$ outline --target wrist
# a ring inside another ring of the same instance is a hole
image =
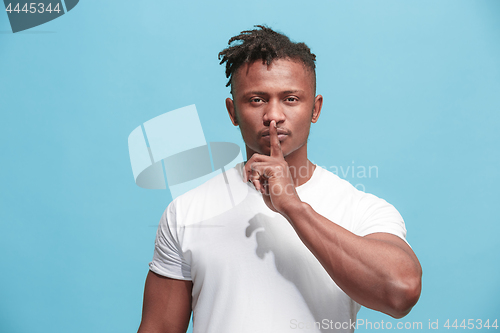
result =
[[[292,225],[294,224],[294,220],[306,214],[307,210],[310,206],[306,203],[301,201],[299,199],[296,201],[289,201],[283,208],[280,212]]]

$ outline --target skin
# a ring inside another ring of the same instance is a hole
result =
[[[277,59],[268,66],[258,61],[242,65],[233,76],[232,85],[233,99],[226,99],[226,106],[232,123],[240,128],[246,147],[248,160],[244,168],[244,181],[251,181],[257,190],[263,194],[263,200],[270,209],[283,215],[289,222],[305,245],[315,256],[338,286],[355,301],[366,307],[383,312],[395,318],[400,318],[406,315],[416,303],[420,295],[422,270],[417,258],[409,246],[397,236],[384,233],[371,234],[364,237],[357,236],[317,213],[310,205],[301,201],[295,190],[296,186],[304,184],[312,176],[315,166],[307,159],[307,141],[311,123],[318,121],[323,101],[322,95],[315,96],[313,74],[299,62],[288,59]],[[161,276],[149,271],[146,281],[142,320],[138,333],[186,332],[191,312],[192,282],[172,279]]]
[[[355,301],[366,307],[383,312],[395,318],[400,318],[408,314],[420,297],[422,272],[419,261],[409,246],[397,236],[385,233],[376,233],[361,237],[350,232],[319,214],[309,205],[301,201],[295,190],[295,186],[305,183],[312,175],[314,167],[307,157],[307,141],[310,125],[318,120],[323,100],[321,95],[315,96],[313,77],[301,63],[281,58],[268,66],[259,62],[244,65],[238,72],[233,96],[234,100],[226,99],[226,105],[233,125],[239,125],[246,145],[248,160],[244,167],[245,181],[251,181],[257,190],[263,194],[263,199],[270,209],[281,214],[287,219],[303,242],[315,256],[338,286]],[[302,175],[296,173],[302,167],[309,171]],[[261,133],[269,133],[269,137],[263,137]],[[287,135],[279,137],[283,130]]]
[[[272,120],[276,122],[279,134],[281,134],[280,145],[294,174],[293,181],[296,186],[302,185],[309,179],[313,172],[315,167],[307,158],[307,139],[309,135],[310,125],[318,120],[324,98],[320,95],[314,97],[314,74],[305,68],[301,63],[287,60],[275,60],[268,66],[258,61],[242,65],[237,71],[232,80],[233,84],[232,89],[233,99],[226,98],[226,107],[233,124],[239,127],[246,145],[246,152],[249,159],[256,154],[262,156],[270,154],[270,124]]]
[[[159,275],[149,270],[146,280],[143,304],[142,318],[138,333],[186,333],[191,315],[192,283],[193,282],[167,278]]]

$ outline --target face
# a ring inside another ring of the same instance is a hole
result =
[[[233,100],[227,99],[225,103],[234,126],[239,126],[247,148],[247,159],[255,153],[270,155],[270,148],[269,127],[272,120],[276,120],[281,147],[285,158],[298,157],[307,159],[307,140],[311,124],[316,122],[320,114],[322,103],[322,95],[315,96],[313,75],[302,63],[284,59],[275,60],[268,66],[260,61],[243,64],[233,76],[232,83]]]

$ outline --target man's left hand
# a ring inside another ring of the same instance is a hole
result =
[[[274,211],[283,214],[287,207],[300,203],[301,201],[297,194],[289,168],[288,164],[284,158],[277,132],[276,122],[273,120],[269,126],[270,144],[270,156],[254,153],[244,167],[244,172],[245,182],[250,181],[254,184],[255,188],[263,194],[264,201],[269,208]]]

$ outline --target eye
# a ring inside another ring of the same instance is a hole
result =
[[[254,97],[250,99],[250,102],[254,104],[259,104],[264,102],[264,100],[262,98],[258,97]]]
[[[285,100],[286,102],[290,102],[294,103],[292,102],[297,102],[298,100],[299,99],[293,96],[288,96],[290,97],[286,97]]]

